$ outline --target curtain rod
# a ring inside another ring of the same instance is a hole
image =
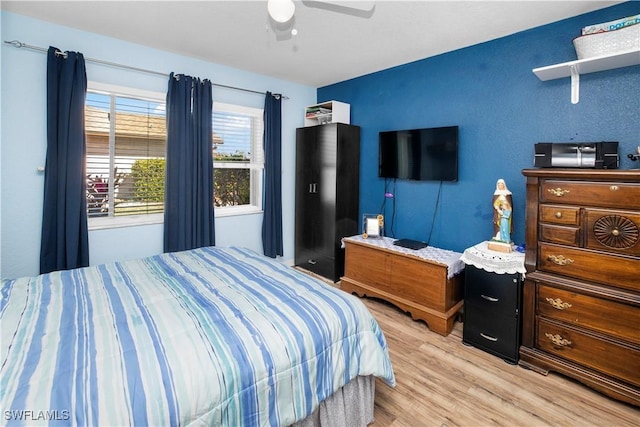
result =
[[[102,60],[91,58],[85,58],[85,61],[102,65],[136,71],[160,76],[169,77],[169,74],[161,72],[125,65]],[[49,49],[26,44],[17,40],[10,41],[4,41],[4,43],[17,48],[23,48],[40,52],[47,53]],[[220,84],[212,83],[213,86],[223,88],[253,93],[264,95],[267,93],[249,89]],[[289,99],[289,97],[279,94],[273,94],[276,96],[280,95],[283,99]],[[66,53],[59,51],[55,53],[66,56]]]

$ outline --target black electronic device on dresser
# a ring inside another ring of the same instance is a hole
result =
[[[359,234],[359,170],[360,148],[360,127],[341,123],[329,123],[321,125],[298,128],[296,132],[295,251],[295,265],[337,282],[344,273],[344,251],[341,247],[343,237]]]
[[[465,268],[465,282],[463,343],[476,347],[501,358],[510,363],[514,364],[518,362],[521,337],[521,301],[522,275],[518,273],[508,274],[498,274],[481,269],[468,264]]]

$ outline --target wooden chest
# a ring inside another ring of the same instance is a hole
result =
[[[527,180],[526,234],[526,278],[523,290],[523,330],[519,364],[546,374],[550,370],[570,376],[614,398],[640,406],[640,171],[534,169],[523,170]]]
[[[449,334],[453,327],[456,315],[463,305],[462,294],[463,274],[449,274],[449,265],[420,256],[425,250],[416,251],[412,253],[389,244],[393,240],[388,238],[363,240],[351,238],[345,240],[345,274],[340,283],[340,288],[346,292],[383,299],[410,313],[413,319],[425,321],[432,331],[445,336]],[[430,250],[450,253],[457,261],[461,254],[434,248]],[[458,263],[464,269],[464,264]]]

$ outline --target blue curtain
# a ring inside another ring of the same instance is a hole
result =
[[[265,255],[274,258],[279,255],[283,256],[282,215],[281,170],[281,96],[267,92],[265,97],[264,116],[264,135],[263,144],[265,157],[264,176],[264,193],[263,206],[264,212],[262,230],[263,249]]]
[[[71,52],[61,53],[57,48],[49,47],[47,61],[47,145],[44,184],[44,194],[40,260],[40,273],[47,273],[52,271],[89,266],[88,228],[87,221],[85,160],[86,150],[84,111],[87,83],[84,57],[81,53]]]
[[[215,245],[215,238],[213,194],[212,121],[212,89],[210,81],[171,73],[169,80],[166,106],[167,128],[167,143],[164,224],[164,252],[172,252]]]

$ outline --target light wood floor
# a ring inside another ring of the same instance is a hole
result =
[[[414,321],[395,306],[373,299],[363,297],[363,301],[377,319],[387,339],[397,383],[396,388],[391,388],[378,379],[376,384],[375,421],[372,427],[470,426],[640,426],[640,409],[615,401],[563,376],[551,373],[547,376],[509,364],[498,358],[462,343],[462,323],[456,322],[453,332],[447,338],[431,332],[424,322]]]

